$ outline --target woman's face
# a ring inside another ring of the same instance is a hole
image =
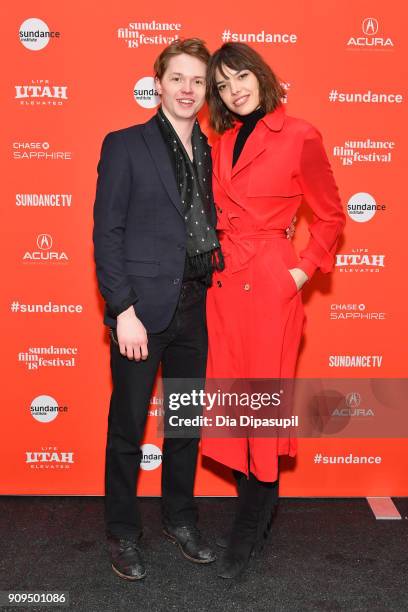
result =
[[[216,73],[216,82],[219,94],[223,102],[229,110],[239,115],[246,115],[257,109],[260,104],[259,87],[258,80],[254,73],[246,69],[238,70],[230,69],[227,65],[222,65],[223,74],[217,68]]]

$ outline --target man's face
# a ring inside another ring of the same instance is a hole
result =
[[[161,101],[163,109],[169,117],[175,120],[191,119],[194,118],[203,105],[205,100],[206,80],[206,64],[199,59],[183,53],[173,57],[169,61],[167,68],[161,80],[156,79],[156,88],[161,97]]]

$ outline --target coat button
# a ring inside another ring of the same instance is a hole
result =
[[[220,287],[222,287],[222,282],[218,280],[217,282],[217,286]]]
[[[175,285],[179,283],[181,281],[179,280],[181,279],[177,278],[173,280],[173,284],[175,284]]]
[[[251,287],[250,288],[250,284],[246,283],[244,286],[244,290],[247,291],[249,291]]]

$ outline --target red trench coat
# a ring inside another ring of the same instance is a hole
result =
[[[304,324],[304,313],[301,294],[288,269],[295,267],[303,269],[310,278],[318,268],[327,273],[333,268],[336,245],[345,222],[345,217],[331,169],[319,132],[305,121],[285,115],[284,106],[280,107],[260,120],[249,137],[233,169],[232,164],[233,149],[240,123],[222,135],[213,148],[213,186],[218,218],[217,228],[225,258],[225,271],[215,273],[207,298],[207,320],[209,336],[209,350],[207,378],[294,378],[298,351]],[[292,438],[205,438],[205,432],[201,443],[203,454],[248,475],[248,468],[261,481],[275,481],[278,473],[278,454],[296,455],[296,439]],[[305,198],[313,213],[309,241],[298,257],[285,233],[301,202]]]

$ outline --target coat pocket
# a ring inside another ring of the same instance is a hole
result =
[[[129,259],[125,261],[126,273],[130,275],[144,277],[154,277],[158,276],[160,263],[156,261],[143,261],[129,260]]]
[[[294,279],[289,271],[289,268],[297,266],[293,265],[293,266],[288,265],[280,255],[276,254],[273,267],[275,274],[276,280],[279,285],[281,292],[284,297],[288,299],[292,299],[299,291],[296,283]]]
[[[282,274],[282,278],[281,282],[284,290],[290,299],[296,295],[299,291],[297,285],[288,268],[283,263],[283,267],[281,268]]]

